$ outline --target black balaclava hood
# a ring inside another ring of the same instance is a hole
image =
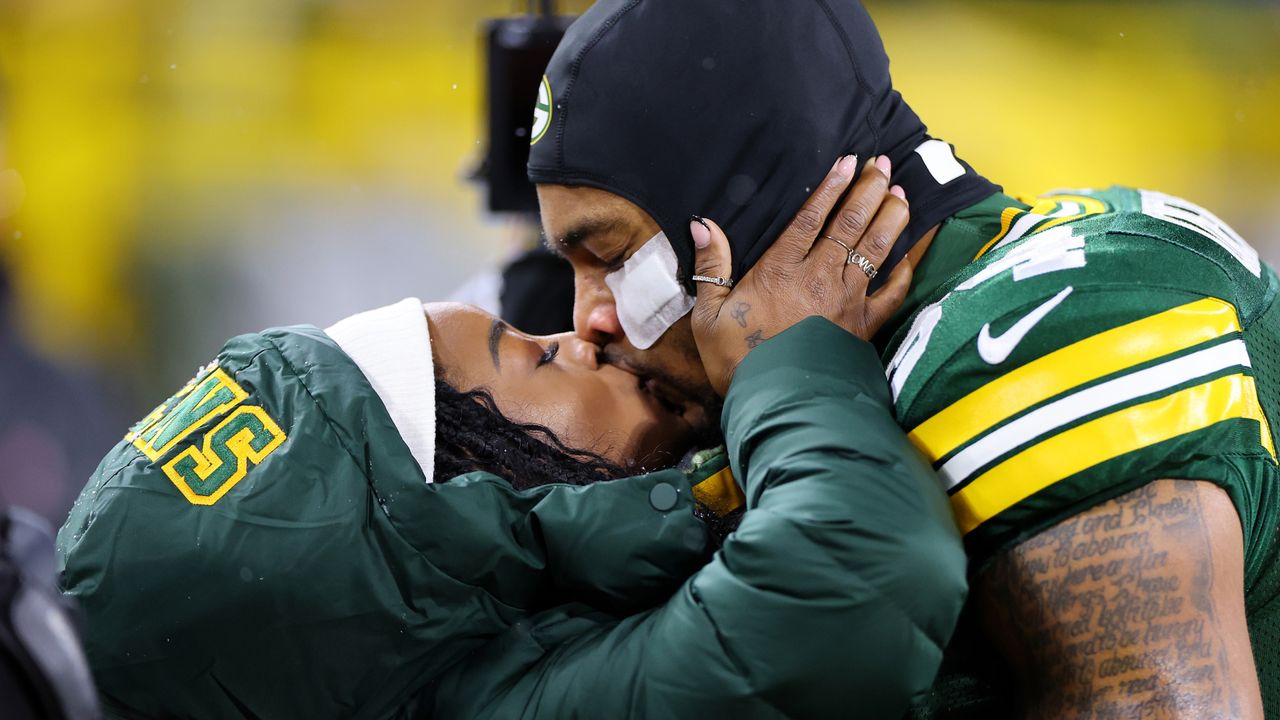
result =
[[[687,225],[692,214],[709,217],[724,227],[733,247],[735,277],[742,277],[781,232],[840,155],[855,153],[862,163],[874,155],[887,155],[893,160],[893,182],[904,187],[911,205],[911,222],[884,269],[896,263],[931,226],[1000,190],[963,162],[951,162],[952,149],[935,140],[930,146],[952,170],[935,175],[917,149],[930,140],[925,126],[892,87],[887,57],[874,22],[856,0],[600,0],[570,27],[549,64],[540,97],[528,172],[533,183],[591,186],[624,197],[650,214],[671,241],[687,288],[692,266],[692,240]]]

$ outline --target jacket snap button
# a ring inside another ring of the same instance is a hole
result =
[[[666,512],[671,510],[678,504],[679,494],[677,490],[672,485],[665,483],[659,483],[651,489],[649,496],[649,500],[652,507],[659,512]]]

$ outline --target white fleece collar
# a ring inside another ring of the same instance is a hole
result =
[[[436,427],[434,370],[429,329],[423,304],[418,298],[408,298],[395,304],[351,316],[332,325],[324,331],[358,366],[386,407],[395,426],[423,472],[428,483],[433,483],[435,434]]]

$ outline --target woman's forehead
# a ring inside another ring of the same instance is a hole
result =
[[[450,382],[477,385],[487,378],[497,374],[490,358],[491,331],[497,318],[479,308],[459,303],[427,303],[425,307],[431,338],[433,354],[442,373]]]
[[[425,310],[432,333],[433,347],[438,343],[451,345],[465,341],[475,336],[485,336],[495,321],[499,321],[497,317],[476,306],[453,302],[425,303]]]

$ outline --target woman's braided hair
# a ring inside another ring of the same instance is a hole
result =
[[[519,490],[554,483],[580,485],[627,476],[631,473],[594,452],[568,447],[549,429],[542,425],[513,422],[499,410],[491,394],[482,388],[461,392],[436,375],[436,436],[434,456],[435,476],[443,481],[475,471],[489,472],[502,478]],[[694,508],[695,515],[702,519],[717,546],[738,526],[743,514],[742,508],[722,517],[698,501]]]
[[[549,429],[542,425],[513,422],[499,410],[491,394],[482,388],[462,392],[437,376],[436,382],[436,436],[434,462],[436,476],[445,479],[476,471],[485,471],[503,478],[518,490],[551,483],[580,485],[627,476],[627,471],[594,452],[568,447]]]

